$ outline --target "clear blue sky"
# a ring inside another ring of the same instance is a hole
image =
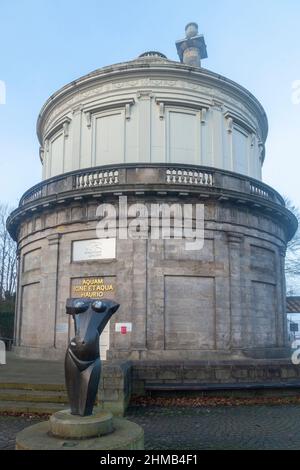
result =
[[[300,106],[292,103],[292,83],[300,78],[300,30],[299,26],[300,2],[296,0],[245,0],[126,0],[0,0],[0,80],[5,81],[7,89],[6,105],[0,105],[0,201],[15,205],[23,192],[42,178],[35,127],[39,111],[45,100],[61,86],[99,67],[132,59],[145,50],[156,49],[164,53],[171,59],[178,61],[174,41],[183,37],[185,24],[190,21],[198,21],[200,33],[204,34],[208,49],[209,58],[203,62],[203,66],[237,81],[251,91],[262,103],[268,115],[270,128],[264,172],[264,180],[300,205]]]

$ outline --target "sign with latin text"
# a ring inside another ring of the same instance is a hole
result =
[[[92,277],[80,278],[72,279],[71,286],[71,297],[76,298],[83,298],[102,299],[100,298],[115,299],[115,276],[106,276],[104,277]]]

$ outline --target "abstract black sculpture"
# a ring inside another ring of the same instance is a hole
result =
[[[66,353],[65,362],[65,376],[66,384],[72,415],[88,416],[92,414],[99,383],[101,370],[99,338],[106,325],[119,306],[116,302],[110,300],[84,299],[67,299],[66,309],[66,313],[72,315],[75,323],[75,337],[71,340]]]

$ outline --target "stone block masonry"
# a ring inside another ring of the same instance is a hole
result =
[[[103,363],[103,370],[99,386],[99,407],[112,413],[116,416],[123,416],[129,404],[132,391],[132,363],[129,361],[109,361]]]
[[[150,391],[180,391],[197,390],[197,386],[211,386],[211,390],[219,390],[226,389],[230,384],[240,388],[246,390],[248,386],[259,389],[265,387],[272,390],[272,385],[283,390],[290,384],[295,385],[295,389],[300,390],[300,367],[292,364],[289,360],[261,360],[257,361],[249,360],[242,360],[240,361],[156,361],[145,361],[133,362],[132,383],[132,394],[136,396],[146,395]]]

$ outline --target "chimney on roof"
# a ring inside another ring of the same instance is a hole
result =
[[[182,40],[176,41],[176,46],[177,50],[181,63],[195,67],[201,67],[201,59],[204,59],[208,57],[207,52],[204,36],[198,34],[198,23],[192,22],[186,25],[185,29],[186,37]]]

